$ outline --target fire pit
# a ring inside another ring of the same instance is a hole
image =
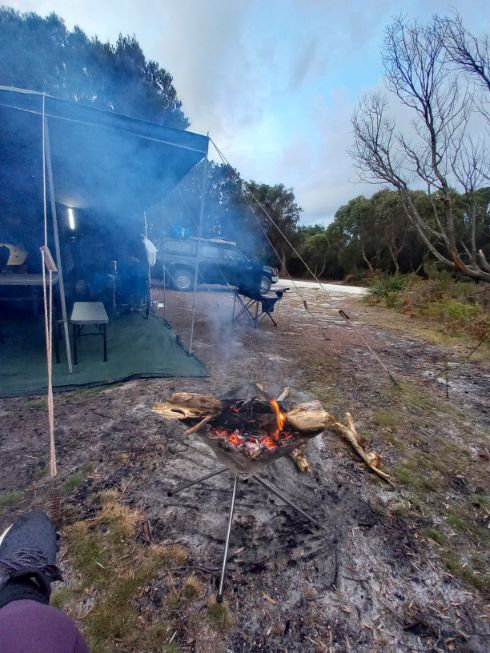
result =
[[[297,423],[298,414],[296,410],[288,413],[285,405],[275,400],[267,401],[254,398],[249,400],[239,400],[222,402],[222,406],[218,414],[205,417],[192,427],[191,432],[195,429],[197,433],[213,451],[220,460],[237,473],[251,475],[277,458],[287,455],[313,437],[324,430],[324,424],[311,431],[300,430]],[[318,410],[319,406],[309,406]]]
[[[170,496],[203,481],[228,471],[232,472],[234,480],[217,601],[222,601],[229,544],[238,480],[252,479],[264,487],[315,526],[320,527],[319,522],[301,509],[257,474],[262,468],[278,458],[289,454],[310,439],[321,433],[336,420],[324,410],[318,401],[298,404],[290,409],[282,401],[253,398],[244,400],[218,400],[211,396],[188,393],[175,393],[167,403],[156,404],[152,409],[165,419],[180,420],[188,425],[187,434],[196,433],[226,466],[192,481],[181,484],[168,492]]]

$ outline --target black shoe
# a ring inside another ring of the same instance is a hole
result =
[[[26,599],[32,599],[48,604],[51,591],[51,582],[62,579],[61,573],[56,566],[56,529],[45,513],[38,511],[25,514],[18,519],[0,535],[0,608],[13,600]]]

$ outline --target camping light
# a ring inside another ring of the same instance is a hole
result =
[[[73,231],[76,229],[76,225],[74,209],[70,207],[67,210],[68,220],[68,224],[69,228]]]

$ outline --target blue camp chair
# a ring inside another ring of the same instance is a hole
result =
[[[260,287],[262,272],[255,274],[251,274],[239,281],[234,293],[234,300],[232,322],[243,319],[256,328],[258,327],[262,320],[266,317],[270,319],[273,325],[277,327],[277,323],[272,315],[276,305],[283,297],[288,288],[262,293]]]

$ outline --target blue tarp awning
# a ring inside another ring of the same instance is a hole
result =
[[[56,201],[66,206],[81,209],[88,209],[126,221],[154,204],[181,181],[194,165],[208,154],[208,137],[187,131],[170,128],[34,92],[0,86],[0,210],[18,214],[24,204],[36,202],[38,208],[42,192],[42,125],[43,103],[49,131]]]

